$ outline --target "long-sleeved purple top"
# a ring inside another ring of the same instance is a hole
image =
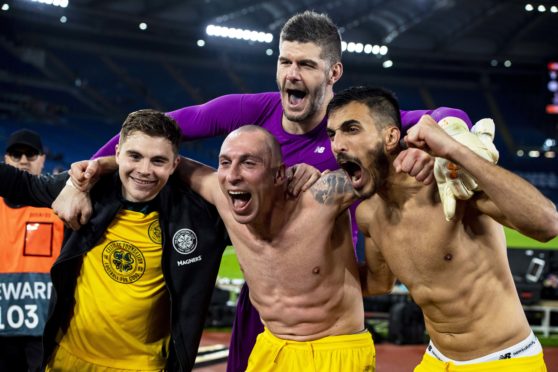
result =
[[[184,139],[198,139],[227,134],[244,125],[252,124],[264,127],[276,137],[281,146],[285,165],[290,166],[299,163],[307,163],[322,171],[329,169],[338,169],[326,131],[327,117],[313,130],[304,134],[288,134],[282,127],[283,112],[279,92],[254,94],[236,94],[223,96],[201,105],[187,107],[168,113],[180,126]],[[229,351],[227,372],[236,372],[245,371],[250,353],[255,343],[257,335],[264,330],[259,315],[250,302],[248,287],[244,285],[239,296]],[[403,131],[417,123],[422,115],[429,114],[437,121],[445,117],[454,116],[463,119],[470,128],[472,123],[466,113],[461,110],[443,107],[433,110],[401,111],[402,127]],[[118,141],[118,134],[99,150],[93,158],[115,154],[115,146]],[[352,208],[353,226],[353,236],[356,240],[357,232],[356,223],[354,223],[354,208]]]
[[[204,138],[227,134],[244,125],[251,124],[262,126],[274,135],[281,145],[284,162],[288,166],[303,162],[311,165],[322,171],[328,169],[338,169],[326,131],[326,118],[313,130],[304,134],[289,134],[282,128],[282,117],[283,113],[279,92],[274,92],[254,94],[233,94],[220,97],[201,105],[187,107],[167,113],[179,124],[185,140]],[[404,131],[417,122],[423,114],[429,114],[436,120],[449,116],[455,116],[461,118],[471,127],[471,123],[467,115],[461,110],[449,108],[440,108],[433,110],[401,111],[402,126]],[[119,136],[117,134],[95,154],[94,158],[102,156],[114,155]]]

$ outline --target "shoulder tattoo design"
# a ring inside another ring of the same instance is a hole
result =
[[[348,194],[348,193],[352,194],[354,191],[345,173],[338,171],[328,173],[319,179],[310,189],[315,200],[321,204],[330,205],[335,203],[336,195]]]

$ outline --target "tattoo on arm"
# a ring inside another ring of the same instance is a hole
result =
[[[310,189],[315,200],[321,204],[330,205],[336,203],[340,195],[348,194],[353,195],[354,191],[347,177],[344,173],[336,172],[332,172],[325,175],[315,184]]]

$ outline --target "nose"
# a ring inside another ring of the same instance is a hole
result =
[[[234,184],[239,182],[241,179],[240,169],[239,169],[238,165],[231,165],[228,170],[227,174],[226,175],[226,179],[230,184]]]
[[[30,161],[26,154],[23,153],[21,156],[20,160],[19,161],[20,164],[26,164],[30,163]]]
[[[139,164],[138,168],[138,172],[142,174],[150,174],[151,172],[151,163],[148,159],[145,159]]]
[[[287,78],[290,81],[295,81],[300,80],[300,71],[298,67],[295,63],[293,63],[288,67],[286,79]]]
[[[332,151],[336,154],[343,153],[341,152],[346,152],[347,150],[346,142],[338,135],[333,136],[335,137],[330,137],[331,139],[331,145]]]

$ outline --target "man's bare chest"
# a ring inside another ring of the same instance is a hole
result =
[[[460,258],[458,249],[460,237],[459,226],[454,222],[447,222],[444,217],[442,211],[434,207],[424,207],[409,210],[397,211],[390,215],[384,211],[375,216],[369,227],[369,235],[385,259],[393,272],[401,279],[409,275],[419,275],[423,273],[430,276],[438,272],[442,273],[451,269],[452,265]]]

